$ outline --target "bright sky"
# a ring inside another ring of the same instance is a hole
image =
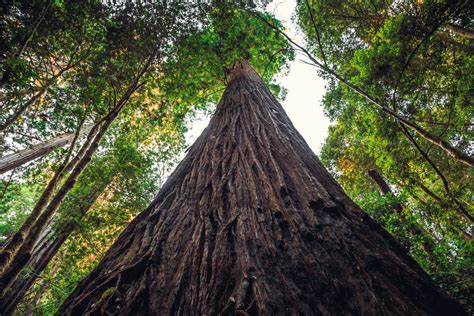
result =
[[[314,67],[302,63],[297,55],[295,59],[290,65],[290,71],[287,76],[282,75],[277,78],[280,84],[288,90],[286,98],[282,103],[284,108],[297,129],[315,153],[319,154],[321,145],[326,137],[329,124],[329,119],[324,116],[321,104],[322,97],[325,91],[325,81],[318,76]],[[286,29],[286,33],[290,35],[297,43],[304,43],[302,36],[296,31],[296,27],[291,19],[296,4],[296,0],[275,0],[267,6],[267,10],[273,13],[276,17],[282,21]],[[209,121],[209,117],[202,115],[195,119],[186,135],[187,143],[191,145],[201,133],[207,125]]]

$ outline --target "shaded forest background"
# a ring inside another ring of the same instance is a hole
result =
[[[296,4],[295,21],[306,41],[300,44],[287,37],[281,24],[260,5],[220,3],[167,5],[159,2],[121,3],[94,1],[7,1],[1,10],[0,57],[0,234],[2,269],[2,305],[15,294],[18,313],[51,314],[100,260],[119,233],[152,199],[186,147],[184,136],[190,121],[197,111],[212,112],[226,84],[226,73],[236,59],[248,59],[276,95],[283,99],[285,92],[274,77],[287,70],[289,61],[297,57],[329,81],[322,104],[332,123],[320,158],[353,200],[397,238],[438,284],[472,311],[474,285],[472,228],[473,214],[472,201],[474,61],[474,7],[470,1],[357,1],[301,0]],[[37,158],[27,162],[14,155],[22,150],[33,150]],[[61,136],[61,145],[51,145]]]

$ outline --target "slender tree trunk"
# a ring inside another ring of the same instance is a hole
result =
[[[37,243],[33,249],[31,257],[27,263],[33,271],[17,278],[11,285],[9,291],[0,300],[0,308],[5,316],[13,313],[18,304],[34,283],[54,257],[62,245],[75,229],[75,226],[71,224],[67,224],[55,238],[51,238],[50,234],[45,234]],[[103,191],[101,188],[97,188],[87,197],[82,200],[80,208],[81,217],[85,215],[95,202],[96,200]]]
[[[331,177],[290,122],[283,109],[254,71],[244,62],[234,66],[226,91],[209,125],[165,184],[152,203],[124,231],[95,270],[79,285],[58,311],[59,315],[105,314],[136,315],[434,315],[466,315],[460,305],[440,292],[426,274],[396,241],[348,198],[340,187]]]
[[[0,125],[0,132],[3,132],[19,119],[25,112],[43,96],[45,95],[48,90],[56,81],[56,80],[66,72],[78,64],[82,60],[72,63],[72,56],[68,64],[56,74],[49,79],[44,85],[41,90],[37,92],[17,109],[10,118],[7,118],[5,122]]]
[[[24,103],[14,112],[12,116],[5,121],[1,126],[0,124],[0,132],[4,131],[15,122],[18,118],[25,113],[27,109],[31,106],[44,95],[45,95],[47,91],[51,84],[47,85],[45,85],[41,90],[32,96],[29,100]]]
[[[414,223],[409,223],[408,227],[411,233],[415,236],[421,237],[423,250],[425,251],[432,261],[434,261],[435,257],[433,253],[434,245],[431,241],[427,239],[427,232],[423,228],[418,225]],[[383,195],[394,195],[394,193],[386,182],[383,176],[375,169],[368,170],[368,174],[373,181],[377,184],[380,190]],[[406,221],[406,216],[403,211],[404,211],[403,205],[399,203],[395,203],[392,207],[397,212],[399,216],[402,221]]]
[[[379,188],[380,192],[384,195],[392,195],[394,196],[393,192],[385,180],[376,169],[370,169],[366,172],[372,180],[376,183]],[[403,206],[399,203],[395,203],[392,207],[397,213],[401,214],[403,211]]]
[[[456,48],[459,50],[469,54],[473,54],[474,52],[474,46],[469,45],[459,41],[455,39],[450,35],[444,32],[438,32],[440,33],[436,33],[436,37],[443,42]]]
[[[452,157],[462,163],[469,166],[474,167],[474,157],[452,145],[450,143],[426,130],[408,118],[390,109],[384,102],[373,96],[358,86],[352,83],[342,76],[336,71],[328,66],[320,62],[306,49],[302,46],[298,44],[277,27],[258,14],[256,15],[258,17],[283,36],[297,48],[303,52],[310,59],[312,63],[307,63],[318,68],[333,77],[351,90],[364,98],[371,103],[375,105],[391,117],[412,130],[427,141],[438,147]]]
[[[75,136],[76,132],[71,132],[69,133],[65,133],[50,139],[42,143],[31,146],[31,147],[3,157],[0,157],[0,174],[16,168],[28,162],[48,154],[49,153],[58,148],[71,144]],[[85,125],[80,131],[79,136],[89,133],[93,126],[94,125]]]
[[[37,245],[33,251],[34,255],[28,262],[32,270],[24,276],[20,277],[14,282],[10,288],[11,290],[0,300],[2,315],[11,315],[20,301],[34,283],[40,274],[47,266],[50,261],[55,255],[69,235],[67,232],[53,239],[49,235],[47,239],[42,239]]]
[[[40,283],[39,288],[34,294],[34,296],[30,302],[28,302],[27,308],[23,313],[22,315],[27,316],[34,316],[36,315],[35,311],[39,304],[42,298],[45,294],[51,284],[51,282],[47,280],[42,280],[41,285]],[[60,266],[59,261],[55,261],[51,269],[50,274],[53,275],[56,273]]]
[[[0,290],[3,289],[0,300],[2,300],[11,284],[16,278],[21,271],[27,264],[31,257],[33,248],[41,234],[47,226],[48,223],[52,218],[69,191],[73,188],[78,177],[90,161],[102,138],[110,125],[117,115],[114,115],[107,121],[102,124],[89,147],[86,151],[84,155],[74,167],[64,183],[47,205],[41,213],[40,211],[35,222],[30,227],[18,250],[7,267],[5,269],[0,277]]]
[[[31,40],[35,34],[38,28],[43,21],[50,6],[52,5],[53,1],[48,1],[48,3],[41,12],[40,16],[37,18],[31,31],[24,41],[20,48],[15,52],[14,57],[20,57],[23,53]],[[7,67],[2,75],[0,79],[0,89],[4,87],[4,86],[8,81],[9,80],[12,73],[10,67]]]
[[[449,23],[448,25],[448,29],[454,33],[465,38],[472,39],[474,39],[474,31],[469,29],[467,29],[452,23]]]
[[[34,225],[29,229],[27,238],[24,239],[14,256],[9,263],[2,271],[0,278],[0,301],[8,292],[9,286],[13,283],[23,268],[24,268],[31,257],[31,252],[39,237],[47,226],[47,224],[52,218],[68,193],[74,186],[78,177],[91,160],[93,155],[97,149],[101,140],[110,126],[114,121],[130,98],[135,91],[142,86],[139,82],[150,66],[156,55],[157,50],[152,53],[136,75],[128,87],[119,100],[115,102],[113,109],[102,119],[93,140],[85,152],[82,158],[75,164],[70,174],[51,200],[43,212],[39,213]],[[12,252],[2,251],[0,259],[5,261],[5,256],[11,255],[7,259],[11,257]],[[95,132],[93,128],[89,135]]]
[[[472,236],[461,227],[460,228],[458,224],[454,224],[454,226],[459,233],[461,238],[468,242],[472,239]],[[432,206],[431,201],[427,201],[421,197],[416,194],[412,192],[411,196],[425,207],[428,209]],[[446,203],[441,202],[443,201],[438,201],[441,206],[448,209],[450,208],[446,206]],[[424,187],[424,185],[414,180],[415,183],[420,184]],[[439,227],[441,225],[438,223],[435,224]]]
[[[360,95],[370,102],[376,105],[384,112],[405,126],[406,126],[415,132],[427,141],[438,147],[457,160],[468,166],[474,167],[474,158],[468,154],[457,148],[438,136],[431,133],[408,118],[399,114],[388,107],[382,102],[373,97],[360,88],[354,85],[329,68],[323,66],[325,70],[353,91]]]
[[[28,235],[50,200],[58,183],[62,180],[65,174],[79,162],[88,148],[95,135],[97,126],[97,124],[89,133],[87,139],[79,151],[73,159],[69,162],[69,154],[66,158],[62,165],[56,171],[36,203],[32,211],[19,229],[5,245],[0,252],[0,272],[2,275],[8,267],[12,258],[14,257],[26,239]],[[74,139],[70,149],[71,151],[75,141]],[[0,295],[2,291],[2,289],[0,285]]]

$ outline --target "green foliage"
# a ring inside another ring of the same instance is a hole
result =
[[[447,291],[473,310],[472,296],[474,275],[473,264],[472,221],[466,218],[466,213],[473,215],[472,200],[472,170],[456,161],[418,135],[407,136],[398,123],[348,88],[330,79],[327,92],[323,100],[324,110],[333,122],[321,155],[322,160],[348,193],[360,206],[400,240],[426,271]],[[458,34],[450,32],[448,24],[453,23],[472,30],[473,25],[464,18],[473,10],[469,2],[431,1],[345,1],[305,0],[298,3],[298,22],[308,41],[308,47],[320,60],[324,59],[345,78],[380,100],[390,108],[418,124],[430,132],[452,143],[465,152],[471,152],[473,102],[472,104],[473,59],[471,42]],[[394,196],[383,195],[366,173],[371,169],[377,169],[394,192]],[[428,242],[435,244],[431,256],[423,247]],[[393,210],[395,201],[403,206],[402,214]],[[422,234],[413,234],[413,225],[422,229]],[[427,155],[430,161],[423,157],[420,150]],[[441,176],[447,180],[447,189]]]
[[[42,186],[35,183],[24,183],[18,182],[10,183],[7,181],[0,181],[0,192],[2,192],[0,200],[0,235],[3,241],[8,236],[14,233],[19,227],[20,223],[24,221],[34,205],[37,197],[42,189]]]
[[[67,235],[66,240],[19,306],[17,311],[45,315],[52,314],[80,280],[92,270],[118,235],[135,216],[149,204],[183,151],[187,119],[199,111],[211,112],[225,86],[227,72],[236,60],[247,58],[277,94],[283,97],[284,91],[272,80],[294,56],[286,41],[251,14],[252,6],[238,6],[228,3],[207,4],[177,3],[171,5],[154,1],[126,1],[115,3],[107,1],[8,1],[3,9],[5,30],[0,36],[0,128],[36,95],[41,93],[0,136],[0,151],[7,154],[68,131],[75,131],[81,123],[87,124],[96,123],[105,117],[127,90],[145,63],[150,60],[150,66],[139,81],[140,87],[130,98],[101,141],[96,152],[65,198],[46,232],[49,241]],[[60,148],[36,161],[16,169],[12,177],[0,178],[0,236],[3,241],[15,232],[31,211],[46,185],[68,153],[69,148]],[[29,265],[22,273],[22,277],[35,273]],[[74,156],[85,140],[83,136],[73,150]]]

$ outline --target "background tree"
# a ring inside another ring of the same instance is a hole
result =
[[[232,60],[219,56],[218,49],[226,49],[233,57],[251,54],[260,50],[262,54],[254,54],[252,62],[257,68],[266,70],[266,80],[270,81],[292,55],[284,39],[241,10],[228,5],[208,7],[190,5],[191,10],[183,14],[184,7],[162,8],[151,3],[125,4],[102,8],[110,17],[105,20],[98,16],[96,21],[103,24],[104,36],[98,50],[87,58],[58,88],[53,103],[44,102],[42,109],[46,114],[55,106],[67,103],[78,111],[70,115],[76,120],[76,132],[81,128],[77,119],[82,117],[82,124],[95,124],[86,139],[78,139],[82,149],[74,147],[59,149],[26,167],[22,167],[9,175],[4,182],[4,195],[7,199],[2,201],[4,223],[3,230],[6,242],[4,249],[14,240],[16,230],[25,217],[31,218],[29,229],[35,229],[35,237],[23,233],[18,248],[24,241],[28,243],[28,259],[18,261],[13,257],[12,263],[21,262],[0,301],[3,310],[11,313],[24,294],[34,286],[19,308],[28,313],[36,311],[33,306],[39,305],[44,312],[51,313],[62,299],[72,290],[71,285],[91,269],[101,256],[97,254],[97,249],[106,249],[115,236],[140,207],[136,204],[125,211],[123,221],[104,221],[90,226],[89,233],[98,239],[85,238],[87,245],[76,243],[78,223],[87,222],[88,214],[97,209],[106,214],[98,205],[104,195],[112,194],[107,174],[93,170],[104,167],[112,157],[122,155],[120,151],[114,151],[104,157],[109,148],[124,142],[136,142],[146,147],[158,136],[161,140],[145,153],[151,156],[155,150],[166,166],[173,161],[176,150],[170,151],[164,159],[159,152],[181,140],[186,129],[185,118],[195,110],[212,108],[215,96],[225,86],[225,72]],[[74,169],[57,167],[64,159],[64,155],[76,155],[78,161],[86,152],[93,154],[86,157],[93,165],[86,161],[77,173]],[[5,144],[10,145],[9,136],[19,134],[18,123],[23,124],[28,131],[34,132],[28,119],[8,126]],[[122,163],[147,164],[149,157],[132,155],[133,151],[125,151]],[[44,200],[39,217],[44,219],[40,225],[30,213],[35,201]],[[55,121],[61,129],[65,115],[58,115],[46,125],[46,130],[53,132]],[[145,178],[137,186],[138,176],[133,184],[137,189],[136,194],[146,195],[147,182]],[[26,194],[13,191],[19,187],[26,188],[29,195],[28,205],[15,206]],[[78,274],[76,264],[94,254],[94,259]],[[155,53],[156,43],[162,43],[159,57],[151,61],[149,53]],[[41,186],[49,182],[49,197],[41,199]],[[189,29],[178,24],[194,20],[198,27]],[[88,168],[101,177],[93,181],[82,174],[89,174]],[[21,115],[37,120],[38,114],[27,111]],[[156,169],[147,175],[154,179],[161,177]],[[167,29],[166,38],[160,38],[158,30]],[[74,218],[62,224],[62,216]],[[173,16],[180,21],[173,27]],[[62,245],[72,244],[67,252]],[[279,86],[272,84],[275,91],[279,91]],[[54,173],[59,171],[61,176],[55,178]],[[61,201],[55,203],[59,192]],[[16,255],[26,253],[20,249]],[[45,275],[37,279],[43,270]],[[121,172],[116,165],[116,173]],[[157,186],[147,186],[151,190]],[[4,88],[9,89],[13,82]],[[53,259],[59,253],[59,259]]]
[[[473,271],[472,216],[472,169],[453,160],[437,147],[370,104],[367,100],[325,74],[329,80],[323,103],[326,113],[334,122],[322,151],[322,160],[353,199],[401,240],[415,258],[443,287],[472,308]],[[472,4],[467,1],[450,1],[396,2],[388,1],[344,2],[303,0],[298,3],[298,22],[308,41],[308,52],[336,71],[346,80],[382,101],[385,105],[433,134],[443,138],[470,155],[469,143],[472,139],[472,41],[466,36],[452,31],[452,24],[467,30],[472,28]],[[383,195],[376,184],[368,177],[367,170],[377,170],[395,194]],[[434,242],[433,256],[427,256],[424,245],[427,240]],[[404,212],[390,212],[385,206],[403,204]],[[421,227],[422,235],[413,235],[412,224]]]
[[[125,30],[121,33],[109,32],[106,54],[115,58],[109,58],[105,60],[106,64],[105,72],[96,77],[101,82],[107,81],[106,85],[100,86],[99,95],[103,100],[108,96],[104,114],[98,119],[81,148],[75,156],[71,155],[76,142],[72,143],[64,161],[60,163],[52,178],[29,216],[19,229],[5,245],[0,255],[2,266],[2,274],[0,278],[0,288],[5,292],[24,267],[31,256],[34,245],[47,226],[69,191],[73,188],[75,182],[94,154],[106,132],[135,92],[145,83],[146,78],[156,73],[156,67],[163,58],[168,46],[178,41],[183,31],[191,29],[183,22],[182,18],[190,17],[190,21],[196,16],[195,12],[184,6],[173,6],[146,4],[124,4],[117,8],[112,7],[116,24],[111,27]],[[64,177],[64,182],[55,192],[55,188]],[[144,10],[148,10],[148,14],[140,15]],[[115,55],[117,51],[115,45],[119,48],[119,56]],[[81,119],[79,130],[85,119]],[[106,73],[110,74],[107,78],[103,77]],[[148,38],[144,41],[145,33]]]

